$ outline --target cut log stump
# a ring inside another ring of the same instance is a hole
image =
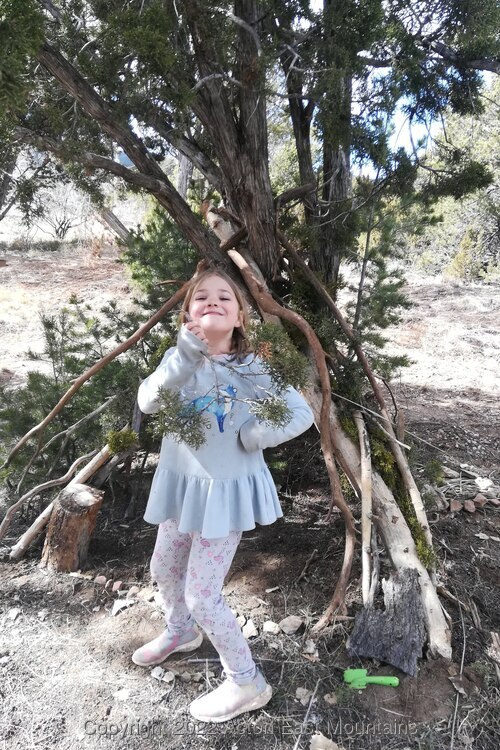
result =
[[[84,484],[76,483],[70,483],[59,495],[56,499],[49,523],[41,560],[41,566],[59,572],[71,572],[82,568],[86,561],[89,543],[103,499],[104,492]]]
[[[348,653],[357,657],[370,657],[395,666],[411,676],[415,676],[417,671],[417,661],[422,655],[422,650],[426,635],[418,572],[413,569],[403,569],[392,574],[389,580],[382,580],[385,608],[384,612],[368,605],[357,615],[353,631],[347,644]]]

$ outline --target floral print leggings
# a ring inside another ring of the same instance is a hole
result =
[[[233,531],[226,538],[204,539],[199,532],[180,533],[176,519],[171,519],[159,524],[157,538],[150,566],[153,579],[157,581],[159,591],[164,603],[167,627],[172,634],[181,634],[193,626],[194,619],[204,630],[219,654],[227,678],[238,684],[247,684],[254,678],[256,669],[249,647],[233,614],[222,596],[224,579],[229,569],[241,537],[241,532]]]

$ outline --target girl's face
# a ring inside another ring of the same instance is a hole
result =
[[[199,320],[206,335],[210,338],[210,333],[218,336],[227,334],[232,335],[233,329],[241,326],[241,318],[239,304],[234,292],[228,282],[214,274],[205,278],[194,291],[189,306],[189,314],[194,320]]]

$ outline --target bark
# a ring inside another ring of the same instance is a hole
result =
[[[153,157],[149,153],[141,139],[137,137],[127,125],[122,123],[115,114],[112,107],[103,100],[71,63],[45,41],[37,53],[38,61],[80,105],[85,113],[98,122],[103,131],[122,147],[137,169],[140,175],[145,177],[149,185],[148,189],[167,210],[186,237],[204,256],[215,258],[218,254],[207,232],[197,217],[175,189]],[[104,162],[112,162],[104,158]],[[71,159],[76,159],[73,153]]]
[[[130,236],[130,232],[111,209],[103,209],[100,213],[100,220],[112,230],[122,241],[126,243]]]
[[[86,564],[89,543],[103,499],[104,492],[79,483],[72,482],[67,488],[60,493],[54,504],[47,532],[41,560],[41,566],[57,572],[71,572],[81,569]]]
[[[29,547],[38,537],[49,521],[54,507],[54,502],[51,502],[12,548],[9,557],[14,560],[20,559]],[[91,461],[82,468],[68,485],[66,489],[73,483],[83,484],[89,480],[101,466],[107,462],[112,455],[108,445],[106,445],[93,457]],[[70,470],[62,480],[53,480],[53,484],[61,484],[66,481],[73,472]],[[79,463],[81,463],[85,457],[79,459],[73,466],[72,469]]]
[[[361,513],[362,549],[362,593],[363,603],[365,606],[370,602],[371,558],[372,516],[372,484],[371,451],[369,439],[364,421],[361,412],[357,411],[353,415],[358,430],[359,440],[359,446],[361,461]]]
[[[347,651],[358,659],[362,657],[370,657],[397,667],[411,676],[417,676],[417,661],[422,655],[422,650],[425,640],[425,628],[417,572],[410,569],[404,569],[391,575],[390,579],[382,582],[384,593],[385,612],[366,606],[357,616],[353,630],[347,643]]]
[[[225,205],[233,214],[244,217],[248,235],[247,243],[250,252],[266,279],[273,279],[278,271],[278,251],[275,234],[275,213],[268,167],[267,126],[264,69],[259,61],[258,32],[260,28],[259,3],[254,0],[236,0],[232,20],[237,26],[237,63],[233,77],[237,82],[237,93],[230,96],[220,77],[219,54],[211,45],[201,26],[204,21],[199,3],[192,0],[184,5],[192,37],[195,57],[201,79],[197,85],[197,98],[192,107],[206,129],[215,149],[223,178],[223,194]]]
[[[416,570],[418,574],[425,622],[427,630],[430,655],[451,659],[451,633],[447,623],[435,588],[427,571],[419,559],[411,533],[392,493],[377,472],[372,471],[372,485],[373,519],[391,562],[395,570],[410,568]],[[357,493],[361,495],[361,463],[358,449],[347,436],[341,426],[334,403],[330,408],[330,420],[335,457]],[[319,413],[322,395],[316,384],[312,385],[307,393],[307,399],[315,414]]]

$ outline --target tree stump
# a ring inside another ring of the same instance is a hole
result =
[[[353,631],[347,644],[348,652],[357,657],[371,657],[395,666],[411,676],[415,676],[417,671],[417,659],[421,657],[426,635],[418,572],[413,569],[403,569],[392,574],[389,580],[382,580],[384,595],[385,611],[378,610],[371,606],[366,607],[357,615]]]
[[[102,504],[104,492],[80,483],[70,483],[59,495],[56,499],[49,523],[41,560],[41,566],[59,572],[70,572],[75,571],[83,567],[86,561],[89,542],[95,526],[97,515]]]

